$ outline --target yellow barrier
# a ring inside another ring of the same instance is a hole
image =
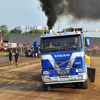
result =
[[[93,83],[95,82],[95,78],[96,70],[95,68],[89,68],[90,66],[90,57],[86,55],[85,56],[85,61],[88,68],[87,71],[88,71],[88,75],[90,82],[94,82]]]
[[[85,60],[87,67],[90,67],[90,57],[86,55],[85,56]]]

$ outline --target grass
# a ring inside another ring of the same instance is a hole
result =
[[[0,55],[4,55],[4,52],[0,52]],[[5,52],[5,55],[8,55],[9,53],[10,52]],[[26,54],[23,52],[19,52],[19,54]],[[14,52],[11,54],[16,54]]]
[[[39,60],[33,60],[35,61],[30,61],[32,62],[41,61]]]
[[[0,52],[0,55],[4,55],[4,52]],[[10,54],[8,53],[10,52],[5,52],[6,55]]]
[[[2,69],[14,67],[18,65],[14,65],[10,66],[0,67],[0,69]],[[21,64],[17,64],[20,65],[24,65],[24,63],[19,63]]]
[[[18,65],[14,65],[10,66],[0,67],[0,69],[2,69],[14,67],[26,64],[24,63],[19,63]],[[32,62],[36,62],[41,60],[33,60],[35,61],[30,61]],[[30,62],[29,61],[29,63],[30,63]]]

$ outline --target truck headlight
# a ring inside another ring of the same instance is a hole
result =
[[[44,75],[49,74],[50,74],[50,71],[43,71],[43,73]]]
[[[80,75],[79,74],[78,79],[83,79],[83,77],[84,76]]]
[[[45,81],[45,82],[49,82],[50,80],[50,78],[46,78]]]
[[[77,67],[76,72],[83,72],[84,70],[84,68],[78,68]]]

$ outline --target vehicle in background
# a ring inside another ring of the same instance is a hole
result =
[[[27,49],[25,52],[25,56],[28,57],[34,57],[34,51],[32,47],[31,49]]]
[[[7,51],[7,47],[1,46],[0,47],[0,51],[2,52]]]
[[[1,46],[7,48],[6,52],[7,50],[9,52],[10,49],[14,50],[12,51],[15,52],[17,45],[17,43],[2,43]],[[3,52],[3,49],[2,50]]]
[[[14,48],[17,47],[17,43],[7,43],[7,44],[10,48]]]
[[[40,53],[40,46],[37,45],[37,41],[34,41],[33,44],[33,48],[32,45],[30,49],[30,46],[26,47],[25,48],[25,56],[27,57],[31,56],[32,57],[39,57]]]
[[[38,46],[37,41],[35,41],[33,42],[34,52],[34,57],[39,57],[40,51],[40,46]]]
[[[85,53],[90,56],[100,56],[100,45],[94,45],[93,47],[89,48],[85,48]]]
[[[100,45],[94,45],[91,50],[91,51],[96,50],[100,50]]]
[[[8,47],[7,43],[1,43],[1,46],[0,51],[5,52],[3,51],[8,51],[9,45]]]
[[[94,56],[100,56],[100,45],[94,45],[91,50],[91,55]]]

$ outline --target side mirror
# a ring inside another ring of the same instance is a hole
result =
[[[85,46],[88,47],[90,46],[90,42],[89,38],[85,38]]]

